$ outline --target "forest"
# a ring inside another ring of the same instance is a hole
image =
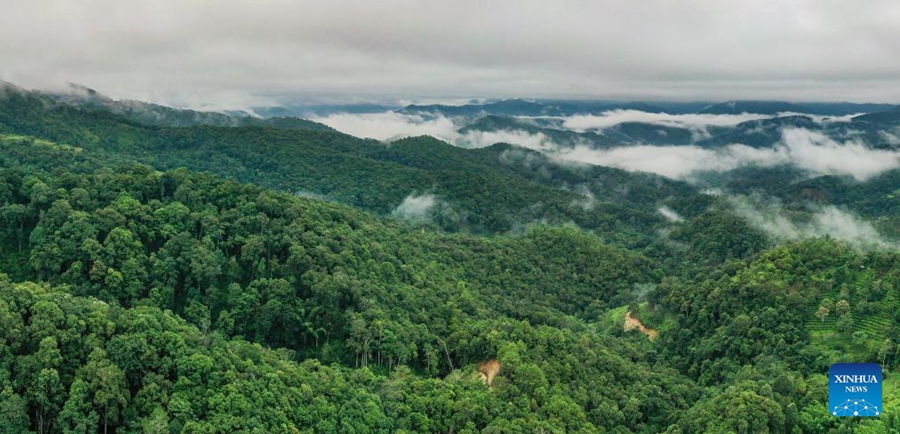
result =
[[[36,93],[5,86],[0,105],[0,433],[433,433],[607,432],[612,433],[900,433],[900,253],[893,245],[866,248],[828,235],[787,241],[775,238],[735,213],[726,199],[687,182],[607,167],[559,165],[536,152],[503,143],[480,149],[462,149],[429,137],[408,138],[387,145],[298,121],[195,125],[173,112],[157,123],[96,107],[72,107]],[[897,235],[897,169],[864,182],[833,176],[763,186],[801,213],[810,195],[875,220],[884,234]],[[885,413],[879,418],[836,418],[827,411],[828,367],[835,362],[878,362],[884,367]],[[407,198],[426,194],[441,199],[421,220],[398,216],[396,210]],[[731,190],[749,193],[767,178],[748,168],[725,181]],[[683,219],[674,223],[656,211],[663,205]]]

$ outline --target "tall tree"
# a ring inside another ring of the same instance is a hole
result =
[[[123,371],[109,360],[105,351],[100,348],[96,348],[92,351],[84,368],[84,376],[93,395],[93,402],[103,422],[103,432],[107,432],[110,423],[117,423],[120,414],[127,404],[129,394]]]

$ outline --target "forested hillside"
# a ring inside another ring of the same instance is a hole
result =
[[[428,137],[405,139],[388,145],[318,128],[284,128],[277,121],[268,126],[231,128],[210,126],[180,127],[141,124],[107,111],[89,110],[56,103],[42,94],[7,86],[0,90],[0,132],[32,136],[89,150],[91,157],[105,161],[141,162],[159,169],[185,167],[288,192],[312,194],[380,213],[389,213],[410,196],[432,194],[442,201],[433,218],[443,228],[450,231],[499,232],[540,218],[557,222],[574,221],[583,227],[603,230],[611,237],[618,233],[610,229],[650,226],[662,220],[653,215],[657,202],[693,194],[693,187],[661,177],[593,166],[558,165],[536,152],[502,145],[471,152]],[[603,201],[603,213],[584,206],[584,191]]]
[[[269,126],[177,126],[145,123],[103,110],[60,105],[41,95],[12,89],[0,99],[0,361],[0,433],[417,432],[468,433],[579,432],[693,433],[900,432],[900,255],[893,244],[864,247],[827,236],[785,241],[772,236],[729,208],[728,200],[681,181],[593,165],[560,165],[537,152],[502,144],[471,151],[424,136],[384,144],[322,129]],[[834,418],[827,410],[827,367],[838,361],[879,362],[885,367],[885,413],[877,419]],[[822,176],[772,192],[787,201],[819,191],[837,192],[830,200],[873,218],[896,219],[894,171],[857,185]],[[406,219],[397,212],[408,198],[427,195],[437,202],[426,219]],[[645,333],[625,330],[626,316],[640,322]]]

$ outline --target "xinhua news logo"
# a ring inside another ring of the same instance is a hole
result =
[[[829,409],[834,416],[847,417],[875,417],[880,415],[882,410],[882,369],[880,365],[872,363],[838,363],[831,366],[829,373]]]

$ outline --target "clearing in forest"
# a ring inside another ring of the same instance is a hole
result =
[[[658,331],[647,327],[638,319],[631,316],[631,312],[629,310],[625,315],[624,331],[636,330],[636,329],[648,336],[649,340],[652,341],[658,337],[659,333]]]
[[[496,359],[491,359],[482,363],[478,367],[478,371],[481,375],[482,380],[490,387],[496,375],[500,373],[502,368],[502,364]]]

